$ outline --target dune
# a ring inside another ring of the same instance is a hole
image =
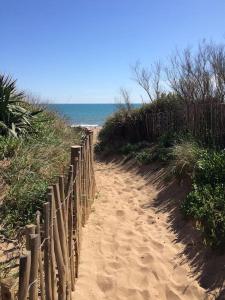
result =
[[[106,299],[117,300],[147,300],[151,299],[170,300],[192,300],[211,299],[200,285],[183,253],[184,247],[183,243],[178,241],[175,233],[168,224],[169,213],[165,209],[158,210],[154,203],[160,192],[161,188],[155,184],[150,171],[146,172],[146,176],[142,176],[132,168],[125,169],[120,165],[112,162],[106,163],[99,161],[96,165],[96,174],[98,189],[98,194],[88,221],[83,230],[81,257],[79,271],[79,277],[76,283],[76,289],[73,295],[73,300],[102,300]]]

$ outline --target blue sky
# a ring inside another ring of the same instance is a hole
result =
[[[18,79],[18,87],[49,101],[56,102],[82,103],[87,102],[113,102],[121,86],[128,88],[131,92],[133,100],[138,101],[139,90],[131,79],[130,65],[139,60],[146,66],[159,59],[165,62],[176,47],[182,49],[187,46],[194,46],[204,38],[218,42],[225,42],[225,0],[219,0],[108,0],[6,0],[1,0],[0,20],[2,25],[0,55],[0,71],[9,74]]]

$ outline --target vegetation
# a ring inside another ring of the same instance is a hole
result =
[[[7,120],[0,119],[5,122],[3,127],[9,129],[1,131],[0,140],[0,176],[4,181],[7,186],[3,202],[0,207],[2,224],[3,228],[10,234],[13,234],[14,230],[32,221],[37,210],[41,210],[43,202],[46,201],[46,192],[48,185],[55,181],[55,176],[64,173],[69,161],[69,150],[71,145],[79,143],[82,134],[80,130],[67,126],[66,122],[55,113],[48,111],[46,107],[42,107],[27,102],[25,98],[21,93],[17,93],[14,86],[15,82],[12,82],[13,90],[13,96],[10,96],[10,105],[6,106],[6,112],[10,111]],[[16,123],[14,113],[21,120]],[[16,98],[16,110],[12,101]],[[23,120],[29,116],[29,123]],[[15,96],[20,95],[20,100]],[[18,114],[14,112],[24,112]]]
[[[181,210],[186,218],[192,219],[203,235],[205,243],[213,248],[225,250],[225,153],[220,144],[210,142],[210,137],[206,142],[201,141],[201,134],[198,134],[198,141],[184,128],[170,124],[164,133],[159,137],[153,135],[145,134],[146,128],[145,120],[146,114],[151,118],[158,113],[174,113],[174,120],[182,124],[183,120],[182,110],[190,103],[225,103],[225,46],[216,44],[203,42],[199,46],[196,52],[186,48],[183,52],[177,52],[171,59],[169,65],[163,69],[160,63],[155,64],[149,69],[143,68],[139,62],[132,68],[134,79],[144,92],[147,102],[142,95],[143,104],[140,108],[134,109],[128,104],[129,98],[127,93],[123,94],[126,105],[120,109],[106,121],[99,135],[99,142],[96,146],[96,151],[103,153],[118,152],[136,159],[138,163],[145,164],[157,160],[167,164],[170,174],[181,180],[188,178],[192,180],[192,189],[182,204]],[[212,134],[213,120],[205,116],[199,121],[204,122],[212,122],[207,126],[206,134]],[[169,86],[165,87],[165,77]],[[214,140],[215,136],[210,136]]]
[[[113,115],[108,118],[102,128],[99,134],[99,143],[97,146],[97,150],[102,151],[109,152],[128,143],[135,143],[142,142],[144,138],[144,128],[143,128],[145,116],[146,113],[153,113],[169,111],[178,112],[184,103],[178,99],[176,95],[172,93],[167,94],[161,94],[161,97],[150,103],[142,105],[140,108],[130,109],[126,109],[126,105],[122,108],[121,108]],[[177,118],[179,118],[179,114],[177,114]]]
[[[24,92],[17,92],[16,85],[16,81],[11,79],[10,77],[4,75],[0,75],[0,135],[7,136],[12,136],[16,137],[19,135],[23,135],[33,130],[32,122],[35,115],[39,114],[41,110],[34,110],[30,111],[25,102],[23,101],[24,97]]]
[[[169,169],[171,174],[175,176],[178,180],[181,180],[188,177],[192,178],[195,174],[197,163],[202,151],[202,149],[197,143],[197,142],[189,140],[183,140],[182,142],[175,144],[173,148],[171,150],[171,158],[172,158],[169,164]]]
[[[224,151],[202,150],[199,158],[197,162],[195,172],[193,178],[193,188],[185,200],[182,205],[182,210],[185,216],[192,219],[196,222],[198,228],[202,231],[205,243],[211,246],[211,247],[223,250],[225,249],[225,176],[224,166],[225,162],[225,155]]]

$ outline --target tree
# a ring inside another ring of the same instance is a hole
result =
[[[154,99],[155,99],[159,98],[162,92],[161,84],[161,77],[162,67],[160,62],[156,62],[152,65],[150,69],[141,66],[140,62],[136,62],[136,64],[135,65],[131,67],[134,75],[134,79],[137,83],[146,93],[151,103]]]
[[[203,42],[199,44],[197,52],[193,53],[189,47],[182,52],[176,52],[176,54],[171,57],[170,66],[166,70],[167,78],[171,88],[181,98],[186,102],[193,101],[213,101],[224,102],[225,98],[225,50],[224,45],[219,45],[212,43],[207,43],[203,41]]]

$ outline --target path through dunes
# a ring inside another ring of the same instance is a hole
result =
[[[99,194],[93,206],[93,210],[83,231],[83,235],[79,273],[79,277],[76,284],[76,290],[73,296],[73,300],[101,300],[105,299],[118,300],[139,300],[146,299],[175,300],[206,299],[205,289],[201,288],[193,276],[189,266],[182,254],[184,247],[182,243],[176,241],[176,236],[168,224],[168,212],[157,209],[154,203],[160,191],[151,181],[151,168],[145,177],[138,174],[132,169],[125,170],[123,166],[113,163],[101,163],[96,164],[96,177]]]

